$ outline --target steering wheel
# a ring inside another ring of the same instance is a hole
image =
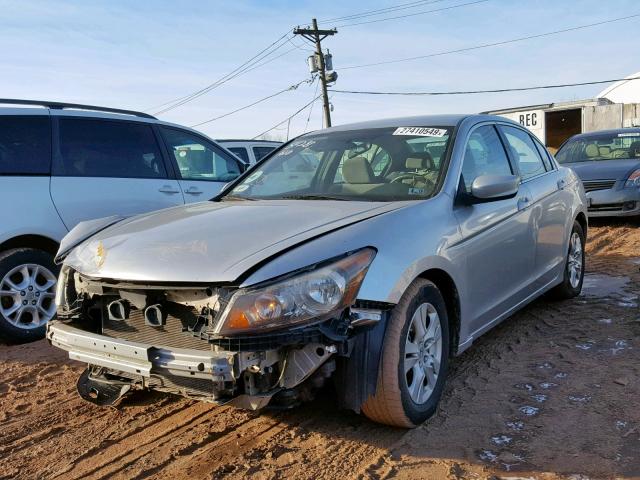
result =
[[[400,182],[406,179],[411,179],[415,181],[416,180],[426,181],[425,177],[424,176],[417,173],[408,172],[400,175],[392,179],[389,183],[395,183]]]

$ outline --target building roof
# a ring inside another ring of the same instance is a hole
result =
[[[605,98],[615,103],[640,103],[640,76],[640,72],[630,75],[623,80],[615,83],[602,91],[598,95],[599,98]]]

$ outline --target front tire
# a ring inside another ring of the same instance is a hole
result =
[[[552,299],[561,300],[573,298],[579,295],[581,291],[583,283],[585,266],[585,237],[583,229],[579,223],[575,220],[569,239],[569,243],[567,253],[567,258],[565,264],[563,281],[549,292]]]
[[[52,256],[48,253],[37,249],[25,248],[10,250],[0,253],[0,336],[12,342],[28,342],[43,338],[45,334],[46,323],[54,317],[56,311],[55,304],[55,288],[57,281],[58,267],[54,264]]]
[[[450,347],[448,318],[444,298],[434,283],[423,279],[418,279],[409,286],[392,312],[385,336],[375,395],[368,398],[362,406],[363,413],[371,420],[388,425],[409,428],[416,427],[434,414],[442,393],[448,369],[448,362]]]

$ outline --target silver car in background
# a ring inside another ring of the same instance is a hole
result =
[[[594,217],[640,217],[640,128],[622,128],[624,129],[604,130],[576,135],[570,138],[561,146],[556,155],[557,161],[561,164],[573,169],[583,182],[587,197],[589,216]]]
[[[247,408],[260,408],[271,402],[286,407],[307,399],[330,377],[335,385],[339,404],[386,424],[412,428],[433,414],[443,390],[450,356],[462,353],[482,334],[546,291],[561,299],[577,296],[582,288],[587,221],[585,195],[580,181],[570,169],[559,167],[543,146],[520,125],[499,117],[483,115],[414,117],[347,125],[307,134],[288,143],[227,187],[214,201],[172,208],[119,221],[108,219],[79,225],[64,240],[57,258],[63,262],[57,295],[58,319],[49,324],[47,335],[52,344],[69,352],[70,357],[89,364],[77,385],[83,399],[110,405],[134,388],[149,388]]]

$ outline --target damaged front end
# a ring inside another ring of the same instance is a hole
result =
[[[87,363],[88,367],[78,382],[78,391],[84,399],[102,405],[113,404],[133,389],[148,388],[221,404],[228,403],[244,408],[257,409],[265,406],[275,397],[281,406],[290,406],[309,398],[335,370],[348,364],[359,332],[366,332],[384,318],[384,305],[357,305],[356,294],[376,251],[366,248],[293,273],[262,285],[246,288],[230,286],[158,285],[90,278],[66,265],[62,269],[57,296],[58,319],[48,324],[47,337],[53,345],[68,351],[70,358]]]

